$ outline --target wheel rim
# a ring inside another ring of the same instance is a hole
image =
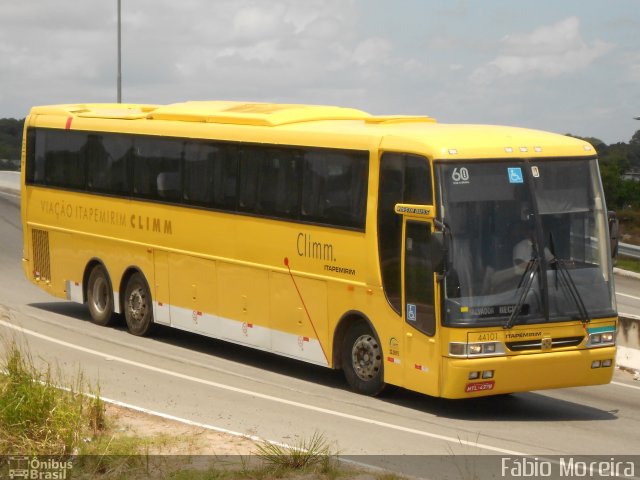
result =
[[[135,325],[136,324],[141,323],[145,316],[148,308],[146,300],[146,294],[142,288],[136,288],[131,291],[128,300],[127,305],[128,307],[129,317]]]
[[[104,313],[107,308],[109,300],[109,290],[108,285],[105,279],[99,276],[94,283],[92,290],[92,302],[95,309],[97,311],[100,313]]]
[[[380,352],[380,348],[374,337],[370,335],[361,335],[354,343],[352,350],[352,363],[355,373],[361,380],[368,381],[373,380],[379,373],[382,363]]]

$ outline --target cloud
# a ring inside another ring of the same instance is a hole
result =
[[[358,28],[361,12],[356,0],[218,0],[214,2],[199,0],[138,0],[122,3],[122,62],[123,100],[137,102],[162,103],[192,99],[233,98],[269,101],[304,101],[320,103],[347,103],[366,80],[384,75],[393,52],[393,41]],[[26,111],[30,105],[85,101],[111,101],[115,98],[116,62],[116,4],[86,0],[69,0],[63,5],[43,0],[7,4],[0,19],[0,53],[5,60],[0,66],[3,90],[12,94],[2,98],[5,115]]]
[[[552,77],[575,72],[583,69],[611,50],[612,44],[596,41],[589,45],[582,38],[580,31],[580,20],[575,17],[569,17],[553,25],[540,27],[530,33],[509,35],[505,36],[501,41],[501,53],[496,58],[477,69],[471,75],[471,79],[474,83],[485,84],[503,77],[531,74],[538,74],[548,77]]]

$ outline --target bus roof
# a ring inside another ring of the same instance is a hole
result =
[[[31,114],[57,117],[132,121],[148,123],[165,122],[193,122],[197,123],[261,127],[287,131],[338,136],[353,135],[364,137],[380,138],[382,147],[389,146],[402,149],[403,143],[412,151],[426,153],[436,159],[471,159],[515,157],[594,156],[596,151],[587,142],[563,135],[523,128],[487,125],[439,124],[432,117],[399,115],[385,116],[375,116],[361,110],[334,106],[257,103],[226,101],[191,101],[166,105],[120,104],[75,104],[32,107]]]

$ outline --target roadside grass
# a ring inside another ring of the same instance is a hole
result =
[[[107,414],[106,406],[100,395],[99,386],[91,389],[80,371],[71,382],[66,382],[47,365],[44,370],[38,369],[32,357],[14,342],[3,341],[4,358],[0,358],[0,456],[40,456],[73,461],[72,478],[103,479],[129,479],[166,478],[181,480],[227,479],[232,480],[273,480],[287,478],[306,480],[319,479],[326,480],[347,479],[398,480],[403,478],[391,473],[375,474],[339,464],[337,453],[320,432],[289,447],[266,442],[256,444],[254,453],[248,457],[238,456],[234,458],[190,454],[200,441],[195,434],[184,435],[160,434],[144,437],[124,431]]]
[[[285,446],[270,442],[263,442],[256,445],[256,455],[262,462],[266,474],[280,474],[293,471],[297,472],[321,474],[326,478],[339,478],[340,470],[337,460],[338,451],[334,450],[322,433],[315,432],[309,439],[302,439],[292,446]]]
[[[4,357],[0,361],[0,439],[0,455],[35,455],[59,458],[78,458],[79,456],[125,458],[170,450],[177,439],[169,435],[156,435],[146,438],[117,431],[106,413],[106,406],[100,395],[99,387],[91,388],[80,371],[71,382],[66,381],[59,375],[55,375],[49,364],[42,371],[36,367],[33,358],[14,341],[4,341]]]
[[[640,273],[640,260],[628,257],[619,256],[617,259],[616,267],[624,270],[634,271],[632,272]]]
[[[81,373],[71,382],[62,389],[56,386],[65,384],[58,381],[50,367],[43,371],[38,370],[30,356],[23,354],[15,342],[10,342],[5,349],[5,357],[1,366],[6,375],[0,376],[0,455],[46,455],[63,457],[79,453],[84,439],[96,435],[105,428],[104,407],[98,395],[91,397],[84,395],[85,381]]]

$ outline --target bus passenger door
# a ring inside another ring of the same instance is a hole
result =
[[[404,353],[402,357],[405,373],[405,387],[424,393],[434,395],[438,394],[440,359],[437,338],[436,307],[435,302],[435,280],[431,254],[431,223],[405,219],[403,231],[404,244],[403,261],[403,287]]]

